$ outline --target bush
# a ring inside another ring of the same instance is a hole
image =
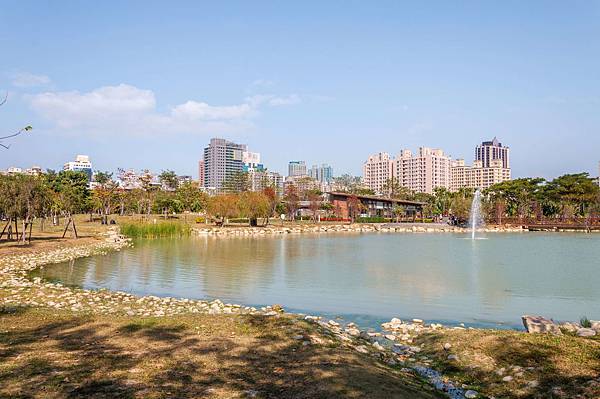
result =
[[[580,323],[583,328],[591,328],[592,326],[592,325],[589,319],[585,316],[580,319]]]
[[[147,238],[170,237],[176,237],[189,236],[191,233],[191,228],[188,224],[169,222],[160,222],[158,223],[127,223],[121,225],[121,233],[132,238]]]
[[[202,217],[196,217],[195,219],[195,223],[199,224],[204,223],[206,222],[206,218]]]
[[[358,223],[383,223],[390,222],[390,219],[382,217],[377,217],[373,216],[375,217],[360,217],[356,219],[357,224]]]
[[[247,224],[249,223],[249,219],[247,218],[231,218],[233,219],[228,219],[228,223],[240,223]]]

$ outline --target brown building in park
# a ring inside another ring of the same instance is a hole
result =
[[[394,207],[399,206],[403,207],[406,216],[412,218],[421,217],[424,203],[415,201],[387,198],[369,195],[359,195],[341,192],[328,192],[329,202],[332,204],[337,216],[344,219],[350,218],[350,214],[351,202],[358,200],[361,205],[360,214],[370,217],[377,217],[394,218]]]

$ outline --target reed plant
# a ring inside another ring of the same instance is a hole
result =
[[[189,236],[191,233],[191,228],[188,224],[176,222],[168,222],[146,223],[141,222],[137,223],[128,222],[121,225],[121,233],[132,238],[148,238],[171,237],[178,237]]]

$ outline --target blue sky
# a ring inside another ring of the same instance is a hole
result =
[[[0,109],[0,132],[10,133],[29,123],[35,128],[31,134],[11,141],[10,151],[0,149],[0,169],[10,166],[56,168],[79,153],[90,155],[96,169],[137,168],[172,169],[181,174],[197,174],[197,160],[210,137],[217,136],[243,142],[261,154],[268,168],[285,172],[288,159],[305,159],[308,164],[329,162],[337,173],[360,174],[362,163],[370,153],[386,151],[396,155],[402,148],[437,147],[471,163],[476,143],[496,136],[511,148],[513,176],[551,176],[585,170],[597,176],[600,153],[600,2],[507,1],[503,2],[357,2],[348,1],[310,2],[153,2],[149,1],[105,2],[2,1],[0,15],[0,91],[9,93],[8,103]]]

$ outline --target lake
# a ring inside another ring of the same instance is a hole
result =
[[[520,316],[524,314],[539,314],[559,320],[577,320],[584,315],[592,319],[600,319],[600,234],[566,233],[506,233],[488,234],[484,239],[472,241],[466,235],[445,233],[420,234],[408,233],[341,233],[227,238],[218,238],[207,236],[176,239],[136,240],[133,247],[117,252],[50,266],[36,272],[36,276],[86,288],[107,288],[136,294],[221,300],[225,302],[252,305],[280,304],[290,311],[345,318],[364,326],[377,327],[380,322],[395,317],[485,327],[521,327]]]

